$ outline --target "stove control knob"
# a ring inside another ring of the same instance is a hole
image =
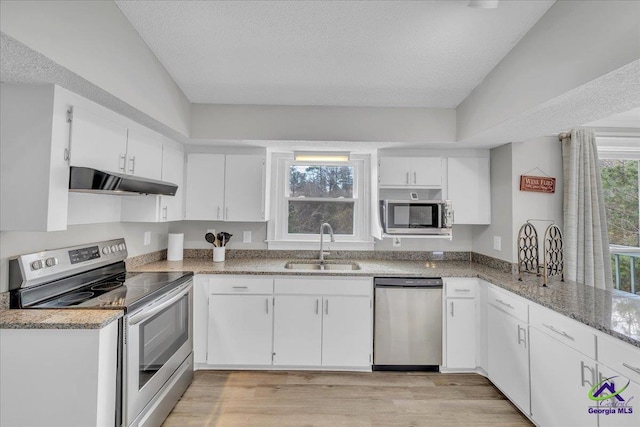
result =
[[[34,270],[38,270],[44,267],[42,260],[36,260],[31,263],[31,269]]]
[[[112,252],[117,252],[118,248],[117,250],[117,245],[114,245],[110,246],[111,253]]]
[[[118,245],[118,248],[120,251],[124,251],[126,248],[125,244],[122,243]]]
[[[58,263],[58,262],[57,258],[53,257],[52,257],[45,259],[45,263],[47,267],[51,267],[57,265]]]
[[[109,254],[111,251],[109,247],[107,246],[106,246],[102,248],[102,253],[105,255]]]

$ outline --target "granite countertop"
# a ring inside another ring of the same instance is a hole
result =
[[[220,263],[215,263],[209,258],[186,258],[182,261],[159,261],[131,268],[130,271],[191,271],[197,274],[293,275],[354,276],[382,277],[386,276],[401,277],[477,277],[518,295],[640,348],[640,296],[618,291],[607,291],[571,282],[561,282],[557,279],[552,280],[547,287],[542,287],[542,279],[531,275],[525,276],[523,281],[518,281],[516,275],[475,263],[463,261],[403,261],[381,260],[356,260],[362,269],[350,271],[335,271],[291,270],[283,268],[288,259],[261,259],[243,258],[229,259]]]
[[[67,309],[4,309],[0,311],[0,329],[99,329],[123,317],[123,310],[117,310]]]

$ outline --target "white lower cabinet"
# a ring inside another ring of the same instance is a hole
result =
[[[599,397],[616,394],[610,398],[597,401],[600,411],[598,415],[599,419],[599,427],[636,427],[640,426],[640,384],[636,383],[627,377],[603,365],[598,365],[598,386],[595,392],[596,394],[601,387],[603,393],[599,393]]]
[[[322,296],[292,295],[275,296],[275,303],[277,307],[274,318],[274,351],[273,365],[304,366],[321,366],[322,340],[322,311],[323,303]]]
[[[324,309],[322,339],[322,365],[329,367],[370,366],[372,359],[372,327],[371,323],[372,311],[372,301],[370,297],[362,296],[330,296],[324,298]]]
[[[461,299],[451,298],[446,301],[447,304],[446,309],[446,367],[450,369],[472,369],[476,368],[476,310],[474,299]]]
[[[529,397],[529,363],[528,332],[527,323],[498,309],[490,304],[487,310],[488,344],[488,374],[491,381],[515,404],[526,414],[530,412]],[[501,300],[507,300],[504,296]]]
[[[596,377],[596,364],[593,360],[535,328],[531,326],[530,330],[531,384],[531,412],[533,420],[540,426],[588,427],[597,425],[598,419],[597,415],[589,414],[589,406],[595,404],[587,397]]]
[[[215,365],[270,365],[272,357],[273,305],[273,297],[269,295],[210,295],[209,300],[208,348],[207,363]]]

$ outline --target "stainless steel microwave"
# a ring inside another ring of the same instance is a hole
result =
[[[408,235],[437,235],[450,236],[452,231],[453,217],[453,212],[451,202],[447,200],[432,200],[418,201],[396,200],[380,200],[380,214],[383,231],[387,234]]]

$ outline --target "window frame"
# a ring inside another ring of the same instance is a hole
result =
[[[297,198],[290,198],[289,175],[291,166],[296,165],[307,166],[315,163],[307,161],[294,161],[293,152],[288,153],[274,153],[272,160],[274,167],[272,173],[272,180],[274,184],[271,191],[272,199],[272,211],[271,220],[268,224],[268,249],[319,249],[320,233],[308,234],[288,233],[289,201]],[[358,250],[373,250],[373,238],[370,234],[369,215],[369,183],[366,177],[370,167],[368,156],[352,155],[349,162],[317,162],[316,165],[329,166],[352,166],[354,171],[353,180],[353,197],[340,200],[334,199],[336,203],[349,202],[354,201],[354,215],[353,234],[349,235],[341,234],[334,234],[335,242],[330,242],[329,236],[325,236],[326,248],[331,249]],[[309,201],[328,201],[332,199],[309,197],[302,200]]]

